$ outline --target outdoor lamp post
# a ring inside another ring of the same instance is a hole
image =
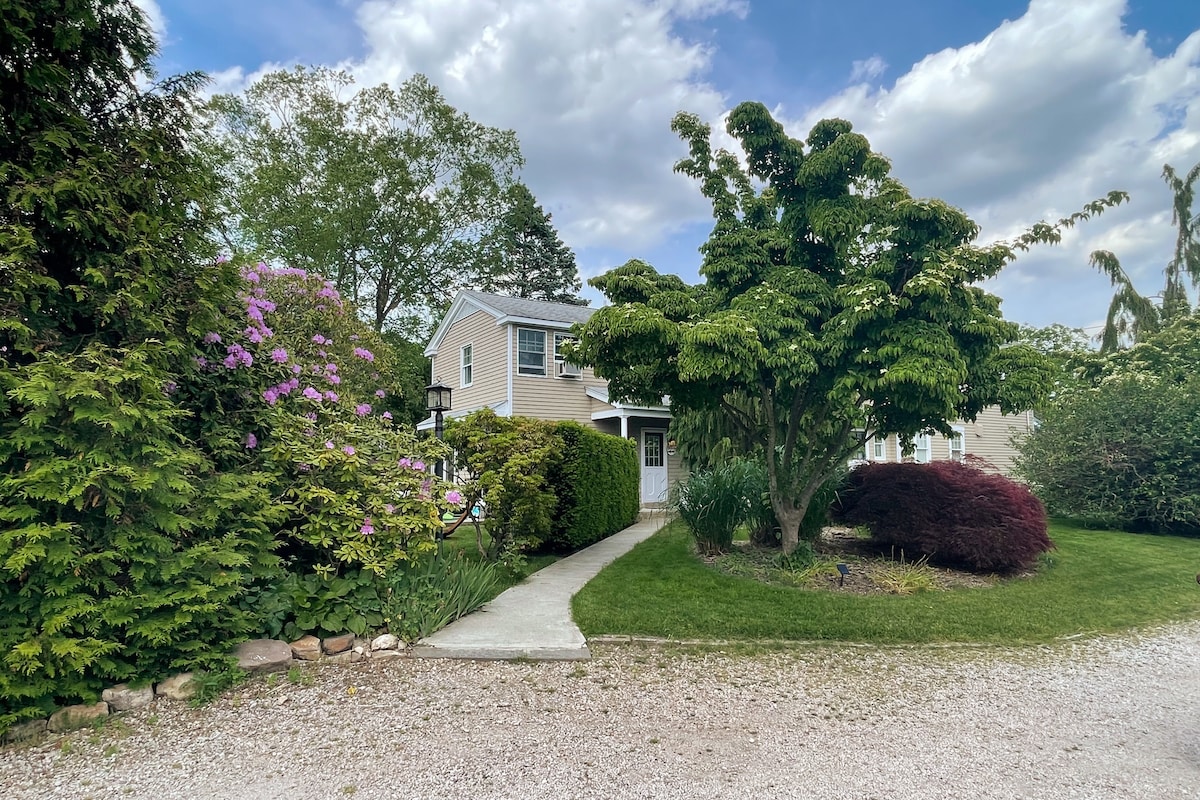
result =
[[[443,413],[451,409],[451,389],[443,384],[435,378],[434,382],[426,387],[426,400],[427,410],[434,413],[434,432],[437,439],[442,441],[444,433],[444,424]],[[442,476],[442,463],[440,459],[435,465],[435,473],[440,479]]]

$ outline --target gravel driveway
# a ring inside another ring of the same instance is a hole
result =
[[[601,645],[590,663],[527,663],[401,660],[315,669],[299,683],[257,681],[201,710],[168,703],[124,715],[117,724],[35,746],[0,750],[0,784],[5,798],[405,798],[409,797],[530,798],[766,797],[867,798],[1200,798],[1200,621],[1133,635],[1030,648],[798,646],[743,655],[663,646]]]

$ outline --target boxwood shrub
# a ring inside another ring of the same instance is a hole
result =
[[[876,543],[904,549],[911,558],[927,554],[933,561],[983,571],[1009,571],[1031,567],[1041,553],[1054,548],[1047,534],[1047,519],[1042,504],[1027,487],[1008,478],[954,462],[946,461],[925,464],[876,463],[864,465],[852,470],[834,508],[835,518],[847,524],[868,526]]]

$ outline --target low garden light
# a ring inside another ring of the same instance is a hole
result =
[[[839,574],[838,586],[843,586],[844,584],[845,577],[849,575],[850,571],[848,565],[844,563],[837,563],[836,567]]]

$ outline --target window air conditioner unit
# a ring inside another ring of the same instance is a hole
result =
[[[558,377],[581,377],[582,371],[581,366],[565,361],[559,361],[557,364],[557,373]]]

